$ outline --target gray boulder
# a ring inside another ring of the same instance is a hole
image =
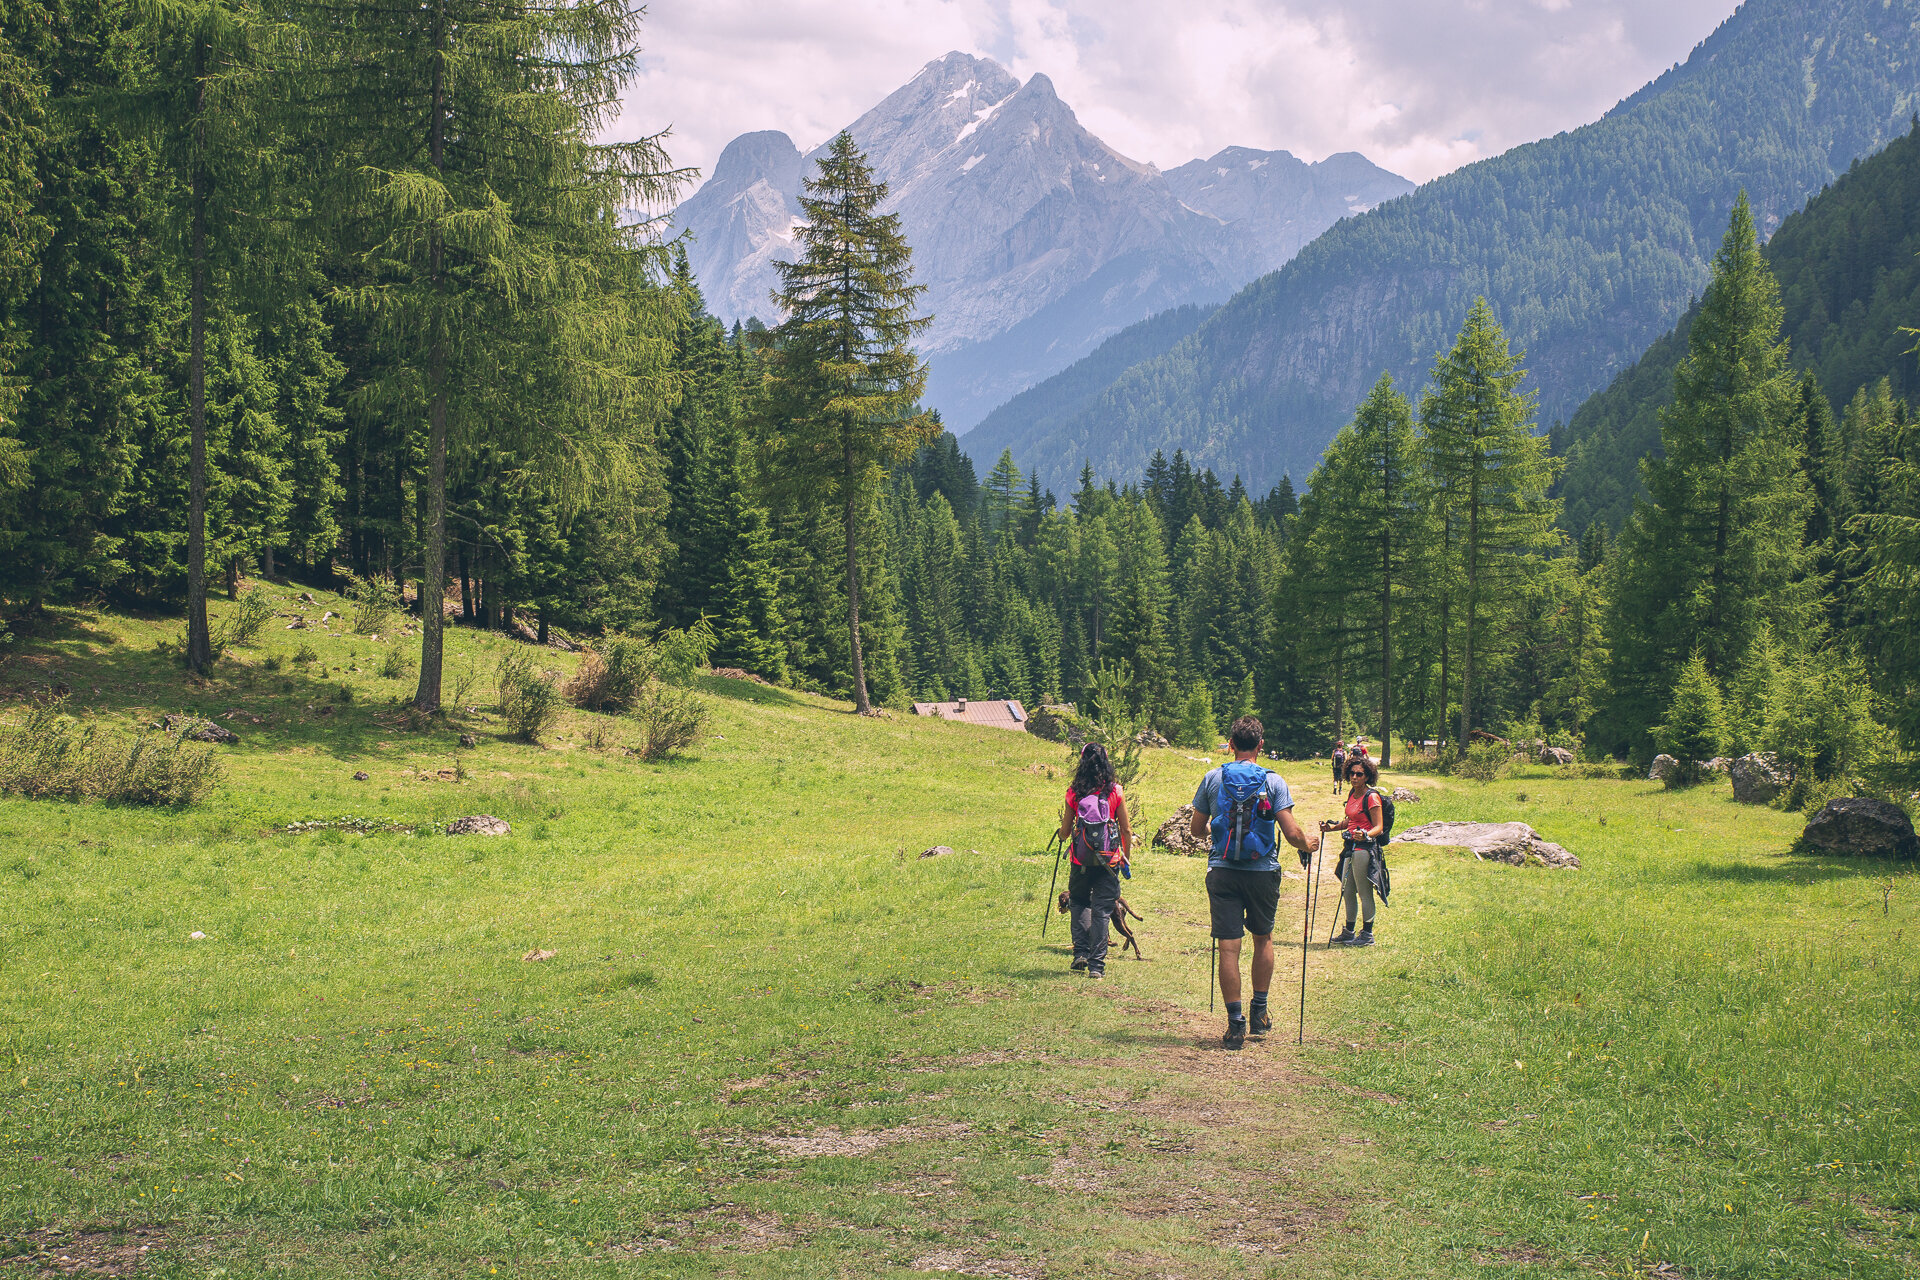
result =
[[[1519,822],[1483,823],[1441,821],[1425,824],[1394,835],[1393,843],[1418,843],[1439,846],[1468,848],[1478,859],[1502,862],[1515,866],[1540,866],[1552,868],[1580,869],[1579,858],[1563,847],[1544,840],[1527,824]]]
[[[1736,801],[1749,804],[1764,804],[1770,802],[1792,785],[1794,779],[1791,771],[1780,765],[1772,753],[1752,753],[1731,762],[1728,770]]]
[[[1648,781],[1670,782],[1678,775],[1680,768],[1679,762],[1674,756],[1663,753],[1655,756],[1648,774]]]
[[[1715,757],[1709,760],[1700,763],[1700,767],[1703,772],[1711,774],[1728,774],[1732,761],[1725,757]]]
[[[1190,832],[1190,823],[1193,812],[1191,804],[1182,804],[1169,819],[1162,823],[1151,841],[1151,847],[1165,849],[1177,855],[1206,857],[1210,854],[1210,840],[1206,837],[1194,838]]]
[[[1920,856],[1920,846],[1913,823],[1905,812],[1893,804],[1877,799],[1855,797],[1830,800],[1808,823],[1801,839],[1806,846],[1836,855],[1909,859]]]
[[[470,733],[464,733],[459,736],[458,743],[461,748],[477,748],[478,744],[477,736]]]
[[[1415,803],[1420,802],[1420,796],[1415,792],[1403,786],[1396,786],[1392,792],[1391,797],[1396,804]]]
[[[170,733],[176,733],[187,740],[228,745],[235,744],[240,740],[233,731],[213,722],[185,715],[170,714],[165,716],[161,728]]]
[[[951,855],[954,851],[951,847],[943,845],[936,845],[925,850],[918,856],[923,859]]]
[[[1574,756],[1572,752],[1566,749],[1552,746],[1541,747],[1539,754],[1539,763],[1547,765],[1567,765],[1574,762]]]
[[[511,834],[511,826],[506,822],[493,816],[481,814],[462,817],[449,824],[445,831],[448,836],[480,835],[485,836],[505,836]]]

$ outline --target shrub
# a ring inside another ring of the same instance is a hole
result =
[[[353,699],[353,690],[351,684],[341,683],[337,687],[333,695],[334,701],[343,704],[350,704]]]
[[[514,735],[527,742],[539,742],[543,734],[552,727],[560,714],[561,698],[554,685],[535,669],[531,656],[523,651],[512,650],[501,659],[496,672],[496,681],[502,717]]]
[[[292,657],[292,662],[297,665],[309,665],[317,661],[319,656],[309,643],[303,640],[298,647]]]
[[[1452,773],[1483,783],[1490,783],[1505,775],[1511,767],[1513,751],[1509,745],[1497,741],[1482,739],[1474,741],[1452,766]]]
[[[614,637],[602,649],[584,654],[575,674],[561,690],[568,701],[584,710],[618,713],[628,712],[636,705],[648,683],[654,679],[661,665],[662,650],[642,637]]]
[[[240,597],[235,609],[214,632],[211,639],[215,652],[221,652],[232,647],[252,647],[267,624],[276,615],[265,587],[255,585]]]
[[[654,681],[647,686],[633,708],[633,715],[641,731],[640,745],[635,749],[642,758],[651,761],[665,759],[692,744],[705,722],[707,713],[705,705],[691,690]]]
[[[416,668],[416,661],[411,647],[403,643],[396,642],[385,651],[379,671],[380,677],[392,679],[403,679],[413,675]]]
[[[279,672],[285,664],[283,659],[277,654],[267,656],[263,663],[264,670],[268,672]]]
[[[353,631],[363,634],[376,634],[388,628],[398,608],[392,589],[379,579],[351,576],[344,593],[354,606],[352,623]]]
[[[657,648],[656,672],[660,678],[675,684],[685,684],[691,681],[699,669],[707,667],[717,639],[706,618],[702,617],[685,629],[669,630],[660,637]]]
[[[1669,787],[1689,786],[1700,781],[1702,762],[1719,755],[1728,737],[1725,710],[1719,687],[1706,667],[1703,656],[1696,650],[1681,670],[1675,683],[1665,722],[1653,727],[1654,741],[1659,750],[1674,757],[1680,765],[1666,780]]]
[[[221,772],[211,746],[194,742],[184,736],[193,723],[183,719],[174,731],[147,730],[132,736],[103,732],[93,726],[83,727],[66,714],[66,698],[51,698],[30,703],[22,721],[0,734],[0,790],[37,798],[93,798],[140,805],[173,806],[189,804],[201,799],[217,782]]]

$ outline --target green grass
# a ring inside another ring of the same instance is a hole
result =
[[[1148,962],[1118,961],[1100,987],[1068,976],[1060,918],[1038,939],[1050,866],[1040,854],[1066,754],[1028,737],[943,723],[853,718],[841,703],[709,679],[710,731],[686,758],[658,765],[584,746],[592,718],[572,714],[545,748],[500,741],[485,678],[447,725],[410,733],[395,701],[411,682],[378,677],[385,641],[276,630],[196,689],[155,648],[176,622],[75,614],[0,671],[11,689],[59,679],[92,714],[124,724],[176,709],[214,716],[244,735],[214,796],[184,812],[0,799],[0,1257],[66,1252],[104,1269],[146,1244],[142,1275],[878,1276],[957,1270],[1004,1275],[1361,1276],[1643,1273],[1666,1261],[1693,1275],[1912,1275],[1915,1225],[1913,880],[1897,879],[1884,916],[1879,868],[1785,856],[1796,820],[1706,791],[1676,798],[1639,782],[1405,780],[1428,797],[1400,819],[1521,817],[1582,855],[1583,872],[1521,871],[1408,845],[1394,856],[1397,893],[1372,952],[1313,951],[1307,1049],[1274,1042],[1233,1058],[1211,1049],[1200,862],[1144,854],[1129,888]],[[1156,821],[1187,796],[1203,766],[1183,751],[1150,751],[1135,810]],[[510,838],[444,839],[438,825],[480,811],[511,821]],[[1318,765],[1289,769],[1307,818],[1335,807]],[[490,663],[509,641],[454,632],[455,661]],[[1286,952],[1274,997],[1290,1030],[1298,949]],[[304,641],[321,655],[310,669],[265,670]],[[1289,879],[1281,935],[1300,921],[1300,881]]]

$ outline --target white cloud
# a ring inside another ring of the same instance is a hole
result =
[[[946,0],[653,0],[645,23],[643,72],[626,99],[622,137],[673,126],[669,149],[676,162],[708,170],[727,140],[751,129],[782,129],[804,148],[831,135],[945,52],[956,49],[994,57],[1022,78],[1044,71],[1089,128],[1124,153],[1168,168],[1233,144],[1290,150],[1310,160],[1352,149],[1417,181],[1590,120],[1687,53],[1734,9],[1734,0],[1337,0]]]

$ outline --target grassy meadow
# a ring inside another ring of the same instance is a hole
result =
[[[379,675],[386,640],[278,627],[193,687],[161,649],[178,621],[76,612],[0,666],[5,690],[67,684],[77,713],[127,728],[173,710],[211,715],[241,735],[210,798],[181,811],[0,798],[0,1274],[521,1276],[1910,1276],[1920,1270],[1916,994],[1920,885],[1904,868],[1789,855],[1798,817],[1734,804],[1723,785],[1675,795],[1643,782],[1557,779],[1533,768],[1490,785],[1415,776],[1402,827],[1437,818],[1523,819],[1582,857],[1581,872],[1516,869],[1410,845],[1393,850],[1396,892],[1370,952],[1326,951],[1330,888],[1310,954],[1307,1045],[1295,1048],[1303,881],[1288,876],[1274,1038],[1229,1056],[1209,1012],[1201,862],[1145,852],[1128,887],[1146,960],[1113,958],[1100,985],[1069,974],[1062,916],[1039,937],[1051,864],[1042,850],[1065,777],[1065,749],[1001,730],[849,714],[847,705],[736,681],[702,679],[710,725],[685,758],[653,765],[619,750],[617,721],[573,713],[543,747],[502,741],[488,673],[511,641],[453,631],[450,670],[479,672],[446,725],[412,732],[399,705],[413,682]],[[1151,750],[1132,804],[1149,830],[1192,792],[1201,756]],[[1338,805],[1322,766],[1286,767],[1306,819]],[[508,819],[511,837],[447,839],[439,826],[473,812]]]

